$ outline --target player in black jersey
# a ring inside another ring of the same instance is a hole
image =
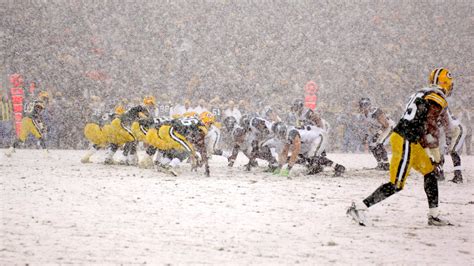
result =
[[[25,114],[21,121],[21,129],[18,138],[14,141],[12,145],[5,153],[6,156],[9,157],[14,153],[16,148],[17,148],[26,141],[29,135],[33,135],[38,141],[41,148],[46,150],[45,136],[47,129],[44,123],[43,118],[43,112],[47,105],[49,101],[49,94],[45,91],[43,91],[38,94],[37,100],[36,98],[33,102],[28,103],[25,109]]]
[[[438,226],[451,225],[448,221],[439,217],[438,204],[438,182],[437,177],[441,160],[439,145],[439,135],[438,120],[447,106],[446,97],[452,92],[453,84],[450,72],[443,68],[437,68],[430,74],[430,87],[424,88],[412,95],[406,107],[405,113],[393,130],[390,140],[392,147],[392,157],[390,165],[390,182],[383,184],[361,202],[353,202],[347,213],[362,225],[365,225],[365,212],[368,208],[402,190],[411,167],[424,175],[424,189],[427,196],[429,209],[428,216],[428,224]]]
[[[110,142],[105,161],[106,164],[113,164],[113,157],[115,153],[121,145],[124,145],[123,155],[127,158],[124,163],[131,165],[136,165],[138,162],[138,157],[136,153],[138,138],[133,132],[132,127],[134,123],[138,124],[138,120],[152,116],[148,109],[155,105],[155,99],[151,96],[146,96],[143,101],[143,105],[135,106],[129,109],[122,115],[118,118],[115,118],[111,123],[111,130],[108,137],[115,140]]]

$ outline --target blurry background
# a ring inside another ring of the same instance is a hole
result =
[[[83,148],[82,127],[93,111],[92,99],[110,107],[123,98],[136,103],[146,95],[154,95],[158,102],[182,103],[186,97],[195,103],[201,98],[209,101],[217,96],[224,102],[246,100],[252,108],[272,105],[283,115],[294,98],[303,98],[305,84],[312,79],[319,85],[317,108],[332,125],[343,134],[345,117],[355,111],[355,105],[360,97],[369,97],[397,120],[409,94],[416,89],[426,85],[429,73],[432,69],[440,66],[450,69],[455,77],[454,106],[465,108],[472,111],[474,21],[472,1],[166,1],[11,1],[3,0],[0,9],[0,50],[2,61],[0,68],[0,91],[4,94],[9,88],[8,75],[19,72],[27,82],[35,81],[39,90],[47,90],[52,97],[52,106],[49,111],[51,123],[55,128],[58,140],[53,146],[61,148]],[[340,150],[342,144],[335,143],[334,148]]]

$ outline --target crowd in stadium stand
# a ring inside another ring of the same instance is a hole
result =
[[[209,103],[218,97],[224,110],[234,104],[241,113],[251,110],[263,111],[269,105],[284,118],[293,99],[304,97],[304,85],[312,79],[319,85],[317,110],[331,124],[334,131],[332,150],[351,152],[363,151],[363,145],[357,142],[361,130],[357,126],[357,101],[362,97],[369,97],[397,120],[408,95],[415,89],[426,85],[427,75],[434,67],[446,66],[454,73],[456,90],[453,101],[454,112],[469,119],[473,109],[471,88],[474,82],[472,59],[464,55],[470,54],[471,9],[469,2],[458,1],[447,6],[418,2],[404,3],[402,11],[396,2],[359,3],[352,1],[333,2],[293,1],[270,3],[266,1],[244,1],[233,3],[225,1],[200,1],[193,3],[182,1],[142,1],[117,5],[108,1],[95,1],[85,5],[78,1],[59,2],[55,5],[28,1],[8,4],[3,12],[6,23],[2,36],[5,41],[5,64],[1,71],[0,90],[3,102],[8,102],[8,74],[21,73],[28,80],[38,82],[38,90],[48,90],[52,100],[45,114],[50,125],[49,140],[53,148],[84,148],[86,144],[82,136],[82,128],[97,106],[102,105],[106,109],[125,99],[130,103],[137,103],[145,95],[154,95],[159,103],[169,103],[176,105],[188,99],[191,104]],[[8,138],[2,136],[2,145],[8,142]],[[2,133],[7,119],[2,118]],[[439,39],[439,35],[456,37]],[[435,31],[438,26],[443,32]]]

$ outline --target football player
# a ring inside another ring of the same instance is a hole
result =
[[[320,128],[326,129],[323,120],[318,113],[315,112],[309,108],[305,107],[304,106],[304,102],[299,99],[295,99],[290,109],[293,113],[295,118],[296,118],[296,121],[290,123],[290,124],[295,125],[296,128],[302,128],[307,125],[314,125]]]
[[[451,156],[452,161],[454,166],[454,178],[449,181],[456,183],[463,183],[462,173],[460,152],[464,143],[467,131],[464,125],[456,118],[455,118],[447,107],[446,111],[441,118],[441,126],[443,127],[445,136],[446,137],[447,151]],[[441,161],[441,165],[445,164],[444,163],[444,157]]]
[[[345,167],[328,159],[324,151],[327,143],[327,135],[324,130],[315,126],[307,126],[303,129],[289,128],[281,122],[277,122],[272,125],[272,131],[274,134],[276,141],[282,144],[274,146],[280,151],[279,154],[279,163],[278,167],[274,173],[284,176],[288,176],[290,171],[295,164],[298,163],[304,164],[308,169],[308,174],[316,174],[322,171],[325,166],[329,167],[334,166],[334,176],[341,176],[345,171]],[[287,168],[282,167],[287,163]],[[291,150],[291,156],[288,155]],[[283,146],[279,148],[278,146]]]
[[[205,139],[207,132],[206,126],[197,118],[192,117],[190,118],[180,118],[169,121],[161,121],[158,123],[155,122],[154,128],[148,130],[145,137],[146,143],[154,147],[147,150],[146,158],[142,165],[148,164],[151,158],[156,151],[160,151],[160,155],[155,162],[161,171],[161,169],[176,175],[171,168],[189,156],[192,164],[192,170],[196,170],[196,168],[204,164],[206,177],[210,175]],[[199,152],[200,158],[198,156],[196,152]]]
[[[271,148],[265,144],[272,138],[271,127],[272,123],[260,117],[251,117],[247,115],[243,115],[240,120],[240,126],[233,129],[233,146],[232,155],[228,158],[229,166],[233,166],[234,163],[240,149],[249,159],[249,161],[246,165],[246,170],[250,171],[251,167],[254,167],[258,165],[256,159],[262,159],[268,161],[268,171],[273,171],[277,168],[278,163],[272,153]]]
[[[216,123],[216,115],[208,111],[205,111],[200,114],[200,119],[206,127],[208,131],[205,138],[205,141],[207,149],[207,154],[210,158],[213,154],[218,155],[222,155],[221,142],[221,131]]]
[[[389,171],[389,165],[387,152],[384,146],[384,144],[388,138],[394,126],[394,122],[389,118],[385,114],[381,109],[377,107],[373,107],[369,98],[361,98],[359,102],[359,110],[362,116],[362,120],[366,127],[366,133],[364,141],[368,143],[369,149],[375,158],[377,162],[376,170],[382,170]]]
[[[143,99],[143,105],[138,105],[131,108],[124,113],[119,117],[111,121],[111,129],[108,135],[111,144],[106,155],[105,164],[113,164],[113,157],[115,153],[122,144],[124,145],[123,155],[126,157],[125,161],[118,162],[132,165],[136,165],[138,162],[138,157],[136,153],[138,140],[138,136],[133,133],[132,125],[140,120],[151,116],[149,109],[155,105],[154,97],[148,96]],[[137,128],[137,124],[135,124],[134,128]]]
[[[47,151],[45,140],[45,136],[47,129],[44,123],[43,117],[43,113],[49,101],[49,94],[45,91],[41,91],[38,95],[37,99],[32,102],[28,103],[25,109],[25,114],[21,121],[21,129],[18,138],[14,141],[12,145],[5,153],[6,156],[9,157],[14,153],[16,148],[18,148],[20,144],[24,144],[30,134],[37,139],[41,148]]]
[[[92,156],[99,150],[108,146],[111,140],[107,137],[108,133],[111,129],[110,122],[124,113],[125,111],[121,105],[115,106],[114,113],[108,113],[104,114],[100,117],[96,116],[93,116],[92,121],[86,124],[84,128],[84,134],[91,144],[90,148],[87,152],[81,159],[81,163],[89,163]]]
[[[402,190],[404,186],[409,173],[412,168],[424,175],[424,188],[427,198],[429,208],[428,215],[428,224],[438,226],[451,225],[450,222],[440,217],[438,207],[439,202],[438,193],[438,182],[437,178],[440,168],[441,156],[439,144],[439,133],[438,120],[447,106],[446,97],[450,95],[453,88],[453,81],[450,72],[444,68],[437,68],[431,72],[429,79],[430,86],[417,91],[410,97],[403,116],[395,127],[390,137],[392,149],[392,156],[390,166],[390,181],[380,186],[370,195],[362,201],[355,202],[348,208],[347,213],[362,226],[366,224],[365,211],[370,207]]]

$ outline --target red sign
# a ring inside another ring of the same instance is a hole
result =
[[[11,75],[10,76],[10,81],[12,85],[12,87],[10,90],[12,98],[13,109],[15,122],[15,126],[17,136],[19,136],[21,129],[21,125],[23,106],[24,95],[24,91],[22,87],[23,83],[23,79],[20,74],[13,74]]]
[[[313,81],[309,81],[305,86],[304,88],[305,92],[305,106],[310,109],[313,110],[316,108],[317,96],[316,94],[319,88],[318,88],[317,84]]]

